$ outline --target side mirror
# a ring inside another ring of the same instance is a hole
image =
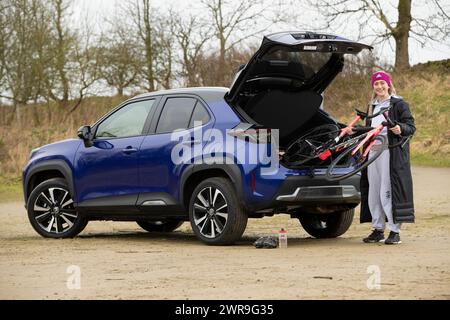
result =
[[[93,135],[90,126],[83,126],[78,129],[77,134],[78,137],[83,140],[85,147],[91,147],[93,144],[92,139],[93,141]]]

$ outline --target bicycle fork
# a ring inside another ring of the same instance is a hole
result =
[[[372,137],[376,137],[382,130],[385,127],[381,124],[374,128],[376,129],[371,130],[363,140],[355,147],[351,153],[352,156],[354,156],[358,150],[362,148],[367,141],[369,141]],[[366,157],[373,146],[375,142],[375,139],[373,139],[369,144],[363,154],[363,157]]]
[[[330,150],[328,149],[327,149],[318,156],[320,160],[324,161],[325,160],[332,154]],[[362,116],[358,115],[347,125],[347,127],[352,128],[356,123],[358,121],[362,118],[360,117]],[[346,135],[346,133],[341,128],[341,131],[338,136],[334,139],[334,143],[336,144],[339,143],[340,139]]]

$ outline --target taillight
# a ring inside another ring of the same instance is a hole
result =
[[[248,129],[232,129],[227,132],[229,135],[237,138],[243,140],[248,140],[249,142],[258,143],[271,143],[271,129],[263,128],[252,128]]]

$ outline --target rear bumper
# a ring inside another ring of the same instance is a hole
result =
[[[306,204],[310,205],[337,204],[359,204],[361,199],[360,190],[360,175],[356,175],[338,182],[334,181],[329,181],[322,177],[294,176],[288,177],[283,183],[274,198],[273,202],[280,205],[283,204]]]
[[[325,202],[323,201],[332,202],[357,202],[360,198],[360,193],[356,190],[355,186],[350,185],[336,186],[331,186],[302,187],[297,187],[292,194],[282,195],[277,195],[276,201],[287,202],[287,203],[292,202]]]

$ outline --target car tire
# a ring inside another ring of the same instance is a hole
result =
[[[53,178],[40,183],[31,193],[27,202],[27,212],[30,223],[37,233],[44,237],[51,238],[71,238],[79,234],[86,226],[88,221],[81,213],[77,212],[73,204],[73,196],[70,192],[66,180],[61,178]]]
[[[345,233],[348,229],[352,223],[354,214],[354,208],[349,210],[341,211],[328,214],[305,214],[299,217],[300,223],[307,233],[316,238],[334,238],[339,236]]]
[[[193,191],[189,204],[189,215],[191,226],[194,232],[199,239],[206,244],[211,245],[229,245],[234,243],[240,239],[246,228],[248,217],[247,213],[244,208],[240,203],[236,190],[230,180],[222,177],[216,177],[207,179],[199,184]]]
[[[169,221],[145,221],[139,220],[141,221],[136,221],[139,226],[145,230],[149,232],[171,232],[175,230],[183,224],[183,221],[175,221],[177,220]]]

